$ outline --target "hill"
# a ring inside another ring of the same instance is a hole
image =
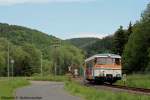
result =
[[[84,52],[85,50],[86,57],[88,57],[98,53],[105,53],[110,52],[108,53],[112,52],[112,46],[113,40],[113,36],[108,36],[101,39],[97,38],[75,38],[67,40],[66,41],[74,45],[79,48],[81,48]]]
[[[77,65],[74,67],[78,67],[83,61],[83,57],[84,57],[81,50],[70,44],[65,42],[60,39],[55,37],[56,36],[49,35],[40,31],[32,29],[25,27],[15,25],[11,25],[4,23],[0,23],[0,76],[12,75],[13,74],[16,76],[30,76],[36,74],[38,74],[42,72],[44,74],[64,74],[67,70],[69,65]],[[12,61],[13,59],[14,61],[14,72],[11,71]],[[58,41],[59,43],[57,48],[54,47],[54,42],[55,42]],[[10,69],[11,73],[7,73],[8,71]],[[57,68],[56,72],[55,68]],[[42,71],[41,69],[42,66]]]
[[[101,39],[97,38],[90,38],[86,37],[88,38],[77,38],[67,39],[66,41],[74,45],[79,48],[84,48],[89,45],[91,45],[97,41]]]
[[[37,30],[32,29],[20,26],[14,25],[12,25],[0,23],[0,37],[6,38],[14,44],[19,45],[20,45],[26,42],[27,43],[34,44],[35,46],[39,48],[50,45],[51,41],[52,40],[57,38],[51,35],[48,35],[44,33]]]
[[[92,44],[87,45],[84,49],[86,51],[86,55],[87,57],[91,56],[95,54],[102,53],[112,53],[113,51],[112,52],[113,46],[113,36],[107,36],[103,38],[98,40],[99,41],[96,41]]]

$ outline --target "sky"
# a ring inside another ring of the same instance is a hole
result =
[[[96,37],[101,38],[108,35],[113,34],[119,27],[121,24],[126,29],[130,21],[133,23],[140,19],[141,13],[143,12],[150,0],[0,0],[0,21],[1,23],[5,23],[19,25],[38,30],[50,35],[53,35],[62,39],[65,39],[81,37]]]

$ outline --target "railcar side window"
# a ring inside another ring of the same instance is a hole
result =
[[[120,59],[119,58],[115,58],[115,64],[120,65]]]
[[[88,68],[93,67],[93,65],[91,61],[90,61],[86,63],[86,67]]]
[[[94,59],[94,64],[98,63],[97,62],[97,58]]]

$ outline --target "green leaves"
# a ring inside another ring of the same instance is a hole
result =
[[[124,31],[122,26],[120,26],[120,27],[115,33],[114,35],[113,46],[114,44],[113,49],[114,53],[117,54],[122,55],[125,43],[126,36],[125,35],[125,31]]]
[[[134,25],[133,30],[133,32],[129,38],[128,42],[125,48],[123,55],[123,65],[126,70],[127,68],[127,72],[131,72],[144,71],[148,70],[149,66],[149,58],[148,54],[149,56],[150,40],[150,21],[149,17],[150,13],[150,7],[148,4],[148,8],[145,11],[142,16],[142,19]]]
[[[73,65],[75,65],[75,67],[79,68],[80,66],[83,62],[84,56],[81,51],[81,50],[73,46],[69,45],[64,45],[60,46],[61,47],[54,49],[56,48],[53,48],[49,49],[48,54],[49,55],[47,55],[49,59],[47,60],[50,61],[51,61],[51,69],[50,69],[53,74],[54,72],[54,67],[57,67],[57,74],[65,74],[68,70],[68,66]]]

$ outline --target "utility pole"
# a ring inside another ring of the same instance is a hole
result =
[[[41,51],[41,78],[43,75],[43,55]]]
[[[47,48],[50,47],[49,45],[48,47],[46,47],[41,50],[40,62],[40,66],[41,78],[43,75],[43,52],[42,51]]]
[[[10,49],[9,46],[9,42],[8,42],[7,55],[7,73],[8,79],[10,75],[9,62],[10,62],[9,60],[10,56],[9,58],[10,54],[9,56]]]
[[[43,50],[49,47],[53,46],[54,48],[54,57],[55,55],[54,59],[55,57],[54,68],[54,74],[57,75],[57,62],[56,64],[57,61],[56,56],[57,52],[55,51],[57,51],[57,47],[61,46],[60,45],[60,40],[56,39],[50,44],[52,45],[45,48],[41,50]],[[41,51],[41,58],[40,56],[41,62],[39,63],[41,63],[40,67],[41,77],[43,76],[43,53]],[[60,72],[59,71],[59,73],[60,73]]]
[[[55,58],[54,65],[54,74],[57,75],[57,69],[58,71],[57,64],[57,48],[60,47],[61,41],[62,40],[56,39],[54,41],[53,39],[52,45],[54,48],[54,54]],[[60,74],[60,70],[61,70],[59,67],[59,72]]]

